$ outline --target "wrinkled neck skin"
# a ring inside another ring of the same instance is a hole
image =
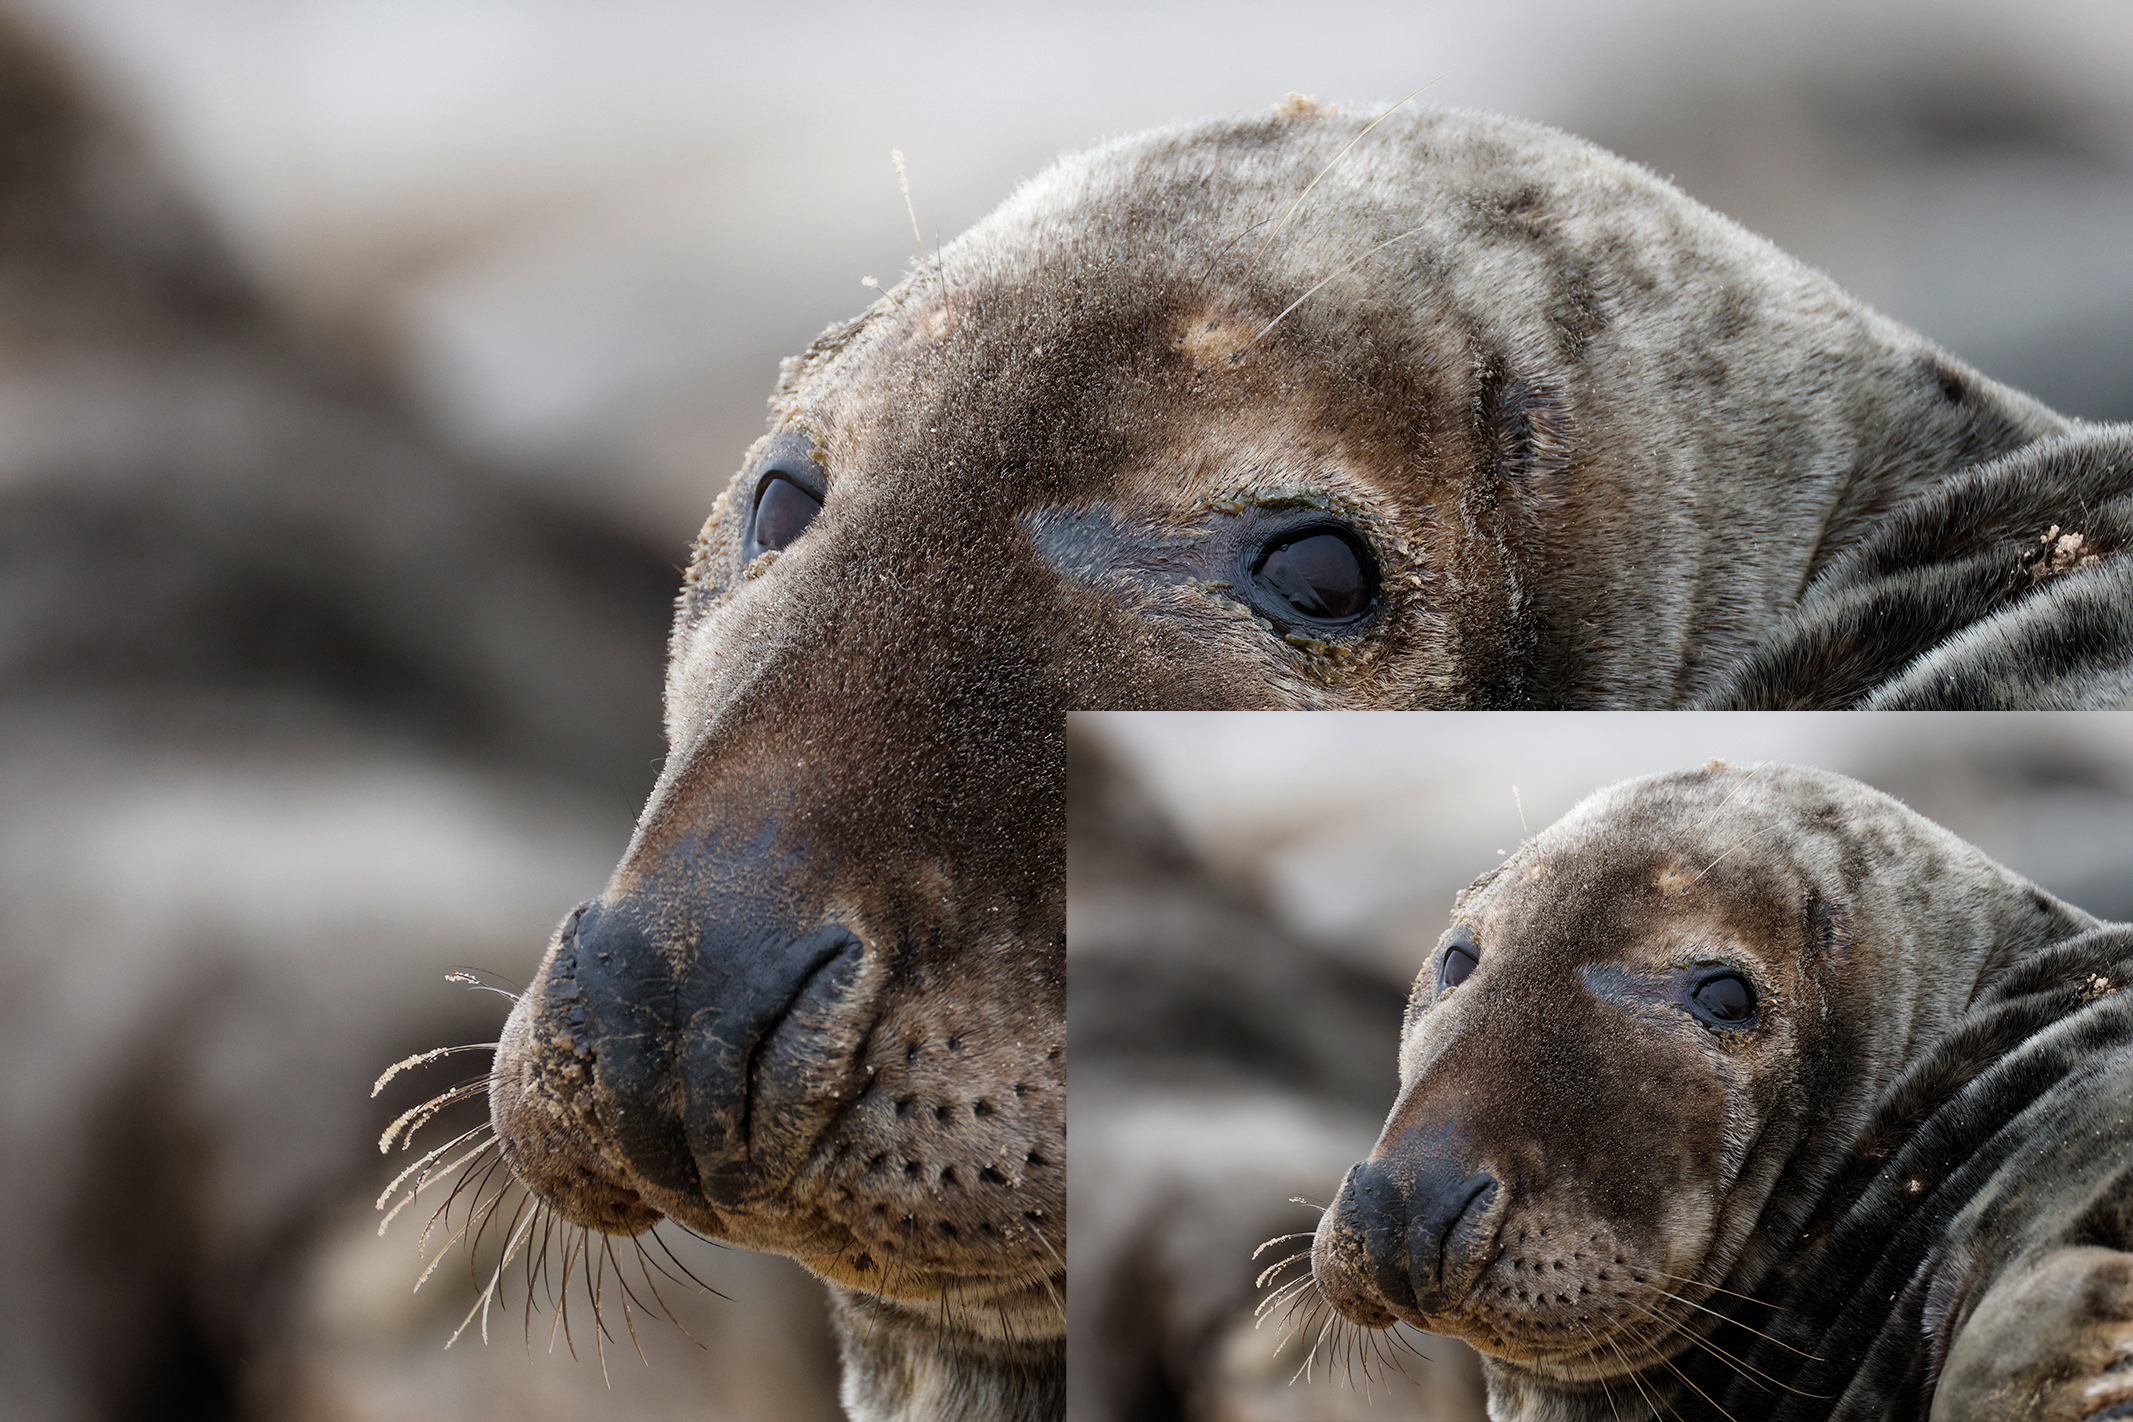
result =
[[[1803,970],[1786,995],[1799,1026],[1795,1080],[1754,1128],[1755,1140],[1719,1207],[1716,1240],[1695,1278],[1716,1287],[1697,1294],[1707,1310],[1740,1310],[1735,1296],[1775,1303],[1812,1256],[1801,1248],[1802,1230],[1850,1162],[1881,1099],[1999,977],[2050,945],[2098,924],[1891,798],[1837,775],[1773,766],[1750,770],[1713,764],[1703,770],[1633,781],[1598,792],[1461,896],[1463,915],[1517,883],[1535,865],[1600,864],[1643,855],[1705,869],[1687,891],[1730,901],[1821,906],[1808,914]],[[1606,1422],[1703,1414],[1708,1404],[1675,1367],[1718,1322],[1714,1313],[1693,1314],[1664,1358],[1635,1370],[1539,1367],[1483,1355],[1491,1418],[1501,1422]],[[1411,1084],[1423,1063],[1413,1047],[1403,1049],[1403,1082]]]
[[[942,1419],[982,1418],[989,1422],[1056,1422],[1065,1412],[1064,1337],[998,1336],[982,1338],[966,1330],[945,1328],[925,1313],[841,1288],[833,1288],[834,1316],[844,1368],[841,1401],[852,1422],[938,1422]]]

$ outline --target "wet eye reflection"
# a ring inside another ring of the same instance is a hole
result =
[[[1732,1025],[1744,1024],[1755,1016],[1757,1003],[1753,987],[1739,973],[1725,972],[1701,979],[1690,990],[1689,998],[1692,1011],[1708,1022]]]
[[[756,552],[783,549],[801,535],[821,508],[821,502],[816,496],[787,479],[774,474],[764,480],[756,501],[750,540]]]
[[[1250,573],[1257,588],[1282,602],[1290,612],[1319,621],[1349,621],[1367,610],[1374,594],[1373,579],[1364,554],[1350,537],[1339,531],[1314,531],[1270,546],[1253,565]]]
[[[1455,929],[1447,942],[1446,951],[1439,978],[1440,991],[1456,987],[1466,979],[1478,965],[1479,947],[1471,930],[1463,925]]]

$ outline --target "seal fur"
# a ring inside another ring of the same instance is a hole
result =
[[[1063,1093],[1060,722],[1068,708],[1676,706],[1725,691],[1728,670],[1781,626],[1808,586],[1873,536],[1890,511],[1963,469],[2071,430],[2069,421],[1982,376],[1638,167],[1547,128],[1481,115],[1403,111],[1374,120],[1295,102],[1271,114],[1168,129],[1115,142],[1058,165],[784,370],[770,424],[696,540],[670,643],[666,764],[628,852],[603,894],[567,920],[505,1033],[492,1080],[492,1116],[512,1168],[569,1221],[628,1232],[672,1214],[724,1239],[799,1256],[846,1294],[847,1357],[865,1361],[900,1327],[930,1368],[961,1339],[971,1376],[1061,1372]],[[1310,540],[1346,565],[1323,603],[1266,564]],[[894,1415],[858,1377],[847,1385],[862,1415]]]
[[[1482,1348],[1494,1418],[2091,1417],[2133,1399],[2133,995],[2133,927],[2097,923],[1876,791],[1823,771],[1713,766],[1602,790],[1469,889],[1412,997],[1401,1052],[1401,1092],[1372,1156],[1350,1172],[1314,1243],[1314,1274],[1324,1297],[1350,1320],[1374,1328],[1401,1319]],[[1753,984],[1754,1014],[1738,1023],[1698,1017],[1688,994],[1716,973]],[[1444,969],[1455,951],[1475,959],[1462,981]]]

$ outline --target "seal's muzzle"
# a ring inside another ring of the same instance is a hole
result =
[[[782,1105],[826,1076],[834,1076],[844,1054],[828,1041],[833,1017],[857,975],[864,949],[852,930],[838,923],[795,935],[786,924],[745,911],[690,931],[662,930],[656,906],[628,897],[612,905],[595,900],[581,906],[565,925],[545,990],[583,1020],[584,1044],[592,1054],[594,1080],[612,1106],[612,1134],[627,1163],[648,1182],[730,1206],[782,1183]]]
[[[1399,1143],[1397,1150],[1381,1151],[1351,1169],[1329,1217],[1358,1238],[1367,1268],[1383,1303],[1411,1317],[1442,1313],[1466,1295],[1486,1263],[1500,1189],[1497,1179],[1462,1150],[1448,1132],[1439,1131],[1426,1140]]]

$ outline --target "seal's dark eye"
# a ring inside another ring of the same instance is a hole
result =
[[[764,478],[758,489],[748,540],[750,556],[765,551],[782,549],[798,538],[821,508],[821,499],[775,472]]]
[[[1447,940],[1446,949],[1439,980],[1440,990],[1456,987],[1466,979],[1478,965],[1479,947],[1470,928],[1464,924],[1455,928]]]
[[[1376,594],[1376,573],[1368,552],[1351,530],[1320,525],[1271,543],[1251,562],[1249,571],[1254,600],[1277,622],[1299,617],[1317,622],[1342,622],[1356,619],[1369,609]]]
[[[1754,990],[1747,980],[1738,973],[1728,971],[1713,974],[1695,981],[1689,992],[1689,1004],[1694,1014],[1711,1024],[1742,1025],[1755,1016],[1757,1005]]]

